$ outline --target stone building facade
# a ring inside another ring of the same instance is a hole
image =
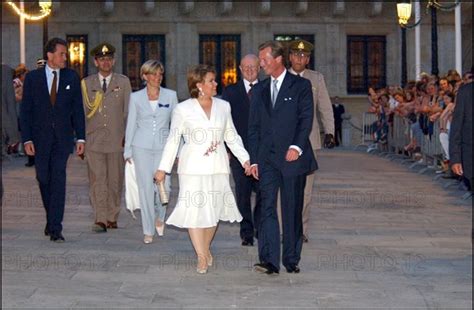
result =
[[[397,22],[396,3],[386,1],[363,2],[343,1],[325,2],[309,1],[283,2],[279,1],[258,1],[252,2],[230,1],[201,2],[196,1],[174,2],[152,1],[125,2],[108,0],[93,2],[53,2],[53,12],[48,21],[48,35],[66,38],[86,38],[85,51],[87,55],[91,48],[102,41],[108,41],[116,47],[116,72],[126,73],[131,70],[130,51],[135,50],[125,46],[128,40],[141,39],[142,51],[148,37],[157,36],[158,46],[149,45],[160,50],[148,54],[163,58],[166,70],[165,75],[166,87],[176,89],[180,99],[188,98],[186,72],[189,66],[205,60],[206,38],[214,41],[214,52],[220,63],[227,56],[226,64],[237,67],[241,56],[250,53],[257,53],[257,46],[264,41],[274,39],[278,36],[292,38],[300,36],[314,41],[314,68],[324,74],[330,95],[339,96],[353,107],[348,108],[356,115],[366,108],[365,91],[354,92],[349,89],[351,70],[359,70],[359,76],[364,69],[363,80],[370,85],[371,62],[378,62],[380,77],[386,85],[400,84],[401,68],[401,32]],[[454,37],[454,12],[438,12],[438,50],[440,75],[455,67]],[[2,3],[2,61],[14,67],[19,63],[19,29],[18,16],[6,5]],[[42,55],[43,27],[41,22],[26,22],[26,65],[33,69],[37,58]],[[463,57],[463,72],[472,67],[472,5],[470,1],[462,3]],[[422,1],[421,46],[422,71],[431,72],[431,24],[430,15],[425,13],[426,1]],[[407,32],[408,80],[415,79],[415,30],[410,28]],[[364,40],[377,39],[383,50],[377,55],[369,56],[373,51],[373,45],[363,45]],[[222,37],[231,36],[236,44],[229,55],[223,56],[226,52]],[[89,74],[96,72],[92,58],[85,56],[82,70]],[[350,65],[350,53],[359,53],[355,60],[365,64],[364,68]],[[363,43],[349,47],[354,38]],[[134,62],[134,70],[142,64]]]

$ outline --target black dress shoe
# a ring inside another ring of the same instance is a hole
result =
[[[28,162],[26,163],[25,164],[26,167],[31,167],[35,165],[34,162]]]
[[[256,272],[269,275],[278,274],[279,274],[279,270],[273,265],[270,263],[258,263],[254,265],[254,268],[255,272]]]
[[[244,246],[253,246],[253,239],[248,238],[244,238],[243,240],[242,238],[242,242],[241,245]]]
[[[99,233],[107,232],[107,228],[105,224],[101,222],[97,222],[92,225],[92,231]]]
[[[309,240],[307,236],[303,234],[302,239],[304,243],[307,243]]]
[[[65,242],[65,238],[63,237],[62,233],[51,233],[50,236],[50,240],[57,243],[63,243]]]
[[[49,236],[50,234],[48,230],[47,225],[46,225],[44,229],[44,234],[45,236]]]
[[[291,265],[286,266],[286,269],[288,273],[300,273],[300,268],[296,265],[291,264]]]

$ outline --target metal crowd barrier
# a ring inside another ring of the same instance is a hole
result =
[[[404,147],[409,144],[411,136],[412,135],[409,121],[405,118],[395,115],[393,119],[393,124],[389,127],[388,142],[388,150],[397,153],[404,151]]]
[[[404,147],[409,144],[413,135],[410,122],[405,118],[395,115],[393,119],[393,125],[389,127],[388,142],[388,151],[400,154],[404,152]],[[421,154],[425,163],[435,163],[436,159],[442,158],[443,150],[439,138],[440,130],[439,121],[436,121],[433,125],[433,130],[432,134],[423,135],[423,139],[419,145]]]
[[[437,158],[442,158],[443,151],[442,148],[439,137],[440,132],[439,121],[435,121],[433,125],[433,133],[430,135],[424,135],[421,147],[421,152],[423,156],[425,163],[430,162],[434,164]]]
[[[362,118],[361,143],[357,145],[354,149],[354,150],[358,148],[360,146],[362,146],[369,147],[367,146],[375,141],[374,136],[375,131],[374,128],[373,123],[377,121],[379,119],[378,118],[377,114],[369,112],[364,112]]]

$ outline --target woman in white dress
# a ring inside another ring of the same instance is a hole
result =
[[[177,154],[182,136],[185,142],[181,149],[178,163],[179,191],[177,204],[167,220],[166,224],[188,229],[189,235],[197,255],[197,273],[206,273],[208,266],[212,266],[212,256],[210,252],[210,245],[215,233],[219,221],[239,222],[243,219],[238,210],[234,196],[231,190],[229,178],[230,174],[228,156],[224,142],[241,163],[246,173],[250,172],[249,156],[243,145],[242,141],[236,130],[232,121],[230,106],[228,102],[215,97],[217,84],[215,80],[216,74],[212,67],[205,65],[197,65],[188,72],[188,87],[191,98],[178,104],[173,112],[171,124],[171,131],[165,146],[159,167],[155,174],[156,182],[163,182],[166,173],[170,173]]]
[[[142,226],[144,236],[143,243],[148,244],[152,243],[155,229],[159,236],[163,236],[164,222],[166,208],[162,204],[155,190],[153,179],[154,174],[160,162],[163,149],[168,137],[172,112],[177,104],[178,99],[175,91],[160,86],[164,72],[164,68],[161,62],[157,60],[148,60],[141,67],[140,74],[146,82],[146,87],[131,94],[125,139],[124,158],[127,162],[132,163],[135,170],[139,192]],[[169,177],[165,183],[169,192]]]

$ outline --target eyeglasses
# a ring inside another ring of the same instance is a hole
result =
[[[241,69],[244,70],[257,70],[258,68],[258,66],[254,66],[249,65],[245,66],[241,66]]]

